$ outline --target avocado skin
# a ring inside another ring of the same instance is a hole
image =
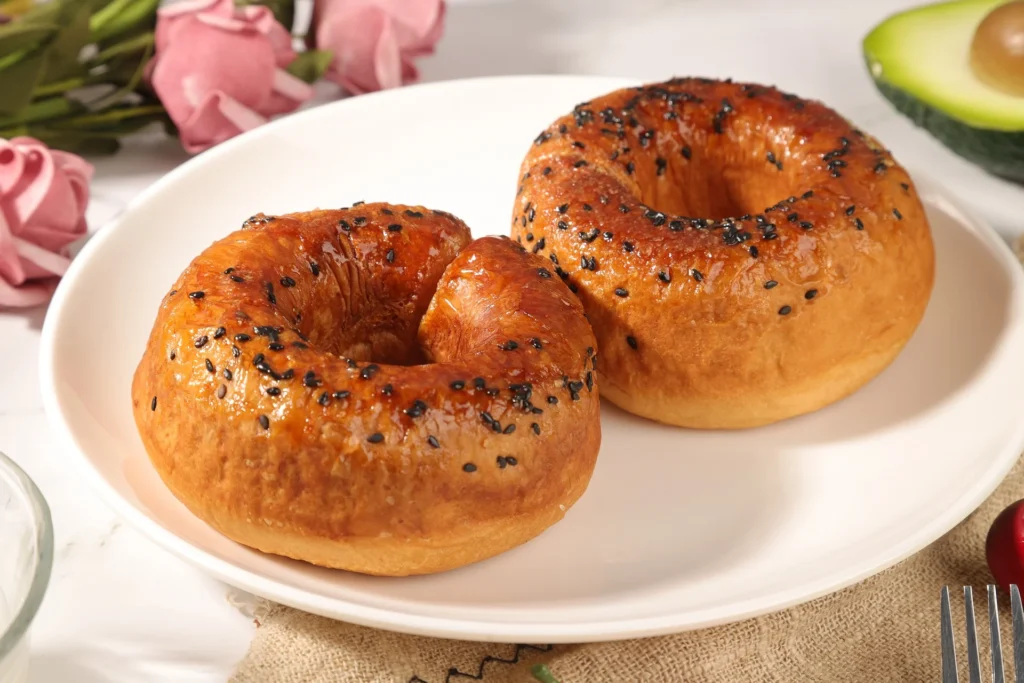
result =
[[[883,96],[901,113],[911,120],[914,124],[928,132],[953,152],[983,168],[994,175],[1024,184],[1024,132],[1009,132],[978,128],[966,124],[933,107],[926,104],[908,92],[875,78],[874,83]]]

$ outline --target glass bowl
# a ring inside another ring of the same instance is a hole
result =
[[[29,651],[29,631],[49,583],[53,558],[53,531],[49,508],[39,489],[23,470],[5,455],[0,452],[0,683],[23,683],[27,678]]]

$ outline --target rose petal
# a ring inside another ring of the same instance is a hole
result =
[[[16,288],[6,282],[0,276],[0,306],[11,308],[22,308],[36,306],[47,302],[52,296],[58,282],[56,277],[41,281],[37,281],[30,284],[22,285]]]
[[[23,224],[27,223],[29,219],[40,207],[54,185],[55,165],[49,150],[40,143],[36,144],[23,143],[19,145],[23,151],[25,160],[20,187],[10,204],[15,213],[18,223]],[[62,205],[58,211],[68,209]]]
[[[237,10],[264,35],[270,40],[274,50],[277,66],[283,68],[292,62],[296,57],[291,34],[285,26],[278,22],[269,8],[264,6],[247,6]]]
[[[179,129],[183,145],[188,153],[198,153],[245,131],[266,123],[266,119],[228,95],[220,92],[210,93],[190,117],[182,123]]]
[[[24,280],[25,274],[15,247],[13,231],[8,218],[0,206],[0,280],[6,280],[14,284],[21,284]]]
[[[70,264],[70,259],[42,248],[26,240],[14,237],[14,248],[22,258],[35,265],[48,274],[57,275],[65,274]]]
[[[312,86],[284,70],[279,69],[275,72],[273,90],[267,103],[261,107],[261,113],[268,116],[294,111],[304,102],[312,98],[315,92]]]
[[[12,191],[22,174],[24,166],[24,159],[22,154],[15,144],[4,139],[0,138],[0,193],[7,193]]]

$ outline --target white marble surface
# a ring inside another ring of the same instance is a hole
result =
[[[909,167],[927,170],[967,204],[989,218],[1005,237],[1024,233],[1024,189],[993,178],[956,157],[894,113],[873,89],[860,58],[860,39],[875,22],[895,10],[918,3],[913,0],[479,0],[451,0],[447,34],[436,55],[422,63],[425,80],[517,73],[586,73],[653,79],[692,74],[774,83],[802,95],[822,99],[883,140]],[[39,484],[53,509],[57,551],[52,583],[33,630],[31,683],[102,683],[115,682],[189,683],[224,682],[251,640],[254,625],[243,597],[159,549],[124,525],[67,471],[61,453],[54,448],[42,413],[37,377],[38,340],[45,309],[0,313],[0,356],[6,363],[0,374],[0,449],[18,461]],[[187,158],[171,141],[139,141],[117,157],[98,161],[89,225],[96,231],[144,188]],[[515,107],[515,102],[495,102],[495,106]]]

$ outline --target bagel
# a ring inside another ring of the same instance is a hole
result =
[[[512,236],[532,252],[546,257],[581,300],[599,342],[603,397],[632,413],[665,423],[694,428],[723,429],[756,427],[815,411],[856,391],[890,364],[911,337],[925,312],[934,281],[934,251],[929,224],[911,178],[882,145],[823,104],[759,85],[704,79],[683,78],[612,92],[579,105],[544,129],[524,157],[512,218]]]
[[[595,340],[580,304],[541,256],[531,255],[505,236],[472,240],[467,225],[449,214],[409,205],[365,204],[346,209],[255,217],[196,257],[164,296],[132,384],[133,412],[139,434],[154,467],[168,488],[189,510],[228,538],[261,551],[360,573],[397,576],[443,571],[491,557],[529,540],[562,518],[588,486],[600,443]]]

